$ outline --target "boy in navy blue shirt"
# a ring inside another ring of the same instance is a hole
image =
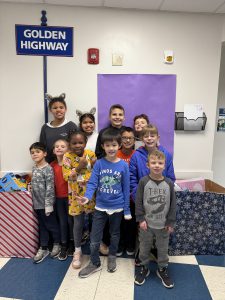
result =
[[[90,263],[78,273],[80,278],[85,278],[97,271],[101,270],[101,264],[99,254],[99,247],[102,239],[104,226],[107,220],[109,220],[110,243],[107,268],[108,272],[116,272],[116,256],[120,235],[120,225],[123,214],[125,219],[131,219],[129,203],[130,188],[129,184],[129,169],[127,163],[116,156],[121,144],[121,134],[111,129],[106,129],[102,135],[102,147],[106,153],[105,157],[100,159],[95,163],[84,197],[78,197],[78,199],[82,205],[86,204],[92,197],[96,190],[96,205],[93,218],[92,229],[90,239],[91,239],[90,248],[91,252],[90,259]]]

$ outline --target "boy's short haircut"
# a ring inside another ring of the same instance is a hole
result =
[[[50,98],[50,99],[48,106],[50,111],[54,103],[58,102],[62,103],[65,107],[66,109],[67,107],[65,100],[65,94],[61,94],[60,96]]]
[[[141,132],[141,137],[145,136],[145,135],[149,134],[158,135],[156,136],[160,135],[158,133],[158,129],[155,125],[151,124],[149,124],[143,128]]]
[[[166,158],[165,155],[162,151],[158,150],[155,150],[151,152],[148,156],[148,161],[149,161],[151,157],[156,157],[157,159],[164,160],[165,162]]]
[[[115,104],[111,106],[109,111],[109,115],[111,115],[112,111],[115,109],[119,109],[123,111],[123,112],[125,116],[125,111],[123,106],[119,104]]]
[[[133,120],[134,124],[136,120],[139,119],[145,119],[147,123],[147,124],[151,124],[150,123],[148,116],[145,114],[142,114],[135,116]]]
[[[47,152],[46,147],[43,143],[39,142],[37,142],[33,143],[30,147],[29,150],[31,153],[31,150],[36,149],[38,149],[44,152]]]
[[[118,131],[113,130],[115,129],[110,128],[105,130],[104,130],[101,136],[101,143],[102,145],[107,142],[111,142],[116,141],[120,146],[122,142],[121,133]]]
[[[124,128],[120,131],[121,137],[123,133],[126,132],[132,132],[134,135],[134,129],[130,127],[122,127]]]

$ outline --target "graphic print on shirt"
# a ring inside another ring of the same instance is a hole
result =
[[[101,192],[113,194],[118,194],[119,192],[119,191],[116,187],[117,184],[121,182],[121,176],[120,172],[116,171],[113,172],[111,169],[106,169],[108,170],[102,170],[100,173],[101,176],[102,174],[100,181],[100,185],[99,189]],[[106,175],[102,175],[104,174],[106,174]]]
[[[151,208],[150,211],[149,218],[153,218],[158,220],[163,219],[164,215],[164,212],[166,204],[166,189],[162,188],[148,188],[148,196],[147,201],[146,201]]]

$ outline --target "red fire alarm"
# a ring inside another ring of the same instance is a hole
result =
[[[91,64],[99,64],[99,49],[95,48],[89,48],[88,51],[88,63]]]

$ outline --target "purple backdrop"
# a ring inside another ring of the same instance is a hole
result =
[[[155,124],[158,127],[160,136],[160,144],[173,154],[174,136],[174,123],[175,111],[176,89],[176,75],[158,75],[116,74],[112,75],[104,74],[98,74],[98,129],[108,126],[109,122],[108,115],[110,106],[117,103],[122,105],[125,110],[125,120],[124,125],[133,127],[133,120],[134,116],[144,113],[148,115],[151,123]]]

